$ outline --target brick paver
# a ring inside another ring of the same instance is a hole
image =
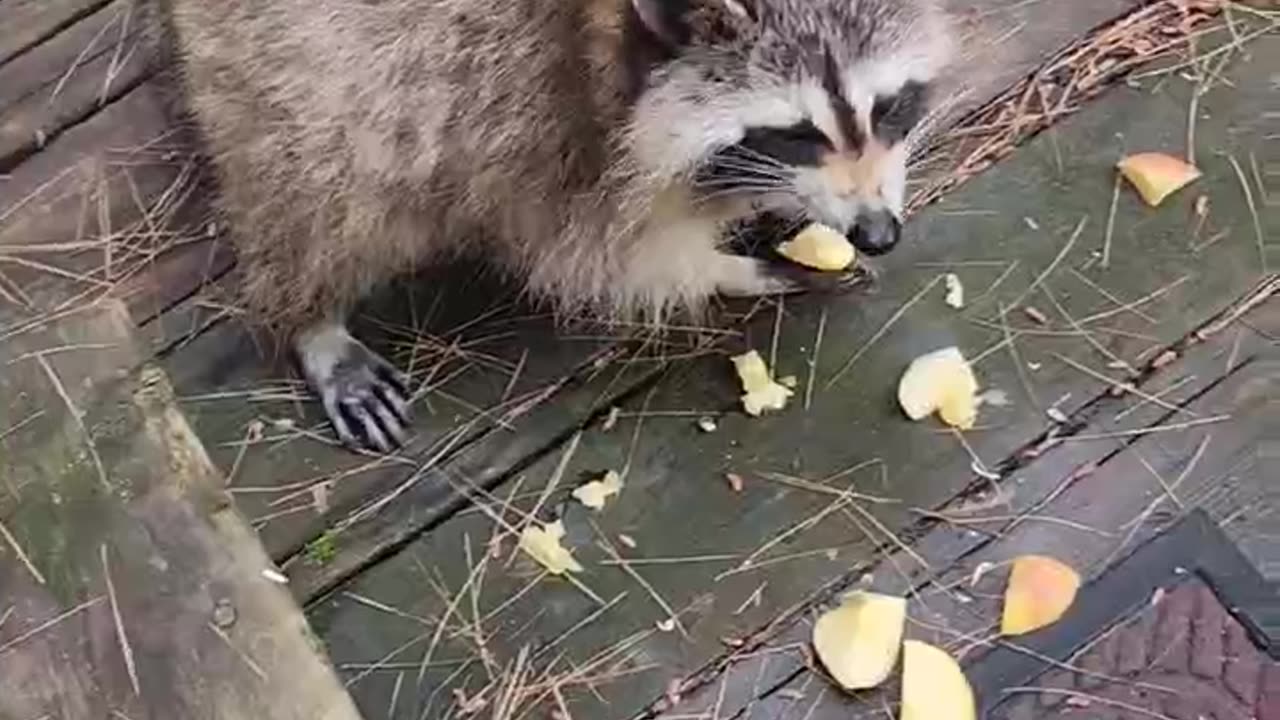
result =
[[[1033,685],[1051,692],[1018,694],[996,707],[989,717],[996,720],[1280,720],[1280,664],[1270,660],[1250,642],[1243,628],[1227,613],[1209,587],[1198,581],[1189,581],[1166,593],[1140,615],[1118,626],[1071,663],[1091,674],[1058,669],[1040,676]]]

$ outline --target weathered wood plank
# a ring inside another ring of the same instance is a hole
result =
[[[567,658],[547,671],[560,677],[575,715],[629,716],[663,695],[671,682],[704,669],[725,653],[724,637],[754,640],[795,625],[795,611],[857,580],[879,548],[911,540],[920,515],[988,482],[974,471],[969,449],[1010,488],[1032,472],[1047,472],[1057,481],[1113,452],[1110,446],[1070,442],[1026,452],[1048,433],[1080,433],[1100,407],[1117,414],[1124,405],[1098,403],[1113,384],[1098,377],[1127,378],[1118,361],[1155,371],[1160,349],[1172,346],[1258,282],[1263,268],[1251,230],[1240,235],[1237,219],[1251,216],[1228,156],[1272,158],[1257,118],[1268,95],[1269,50],[1259,44],[1224,72],[1233,86],[1219,85],[1202,95],[1197,154],[1205,178],[1155,211],[1144,207],[1127,190],[1119,198],[1109,267],[1099,263],[1116,159],[1140,140],[1144,148],[1181,148],[1191,86],[1183,82],[1120,90],[1023,148],[996,171],[977,178],[918,218],[905,246],[888,259],[879,295],[829,301],[789,299],[779,323],[767,311],[726,347],[770,349],[778,326],[776,372],[798,375],[803,397],[810,367],[817,367],[811,405],[755,421],[728,409],[738,390],[723,357],[681,362],[653,393],[626,402],[617,429],[586,431],[561,470],[562,452],[521,471],[479,509],[455,516],[315,608],[312,615],[337,662],[354,675],[425,632],[425,636],[355,684],[361,706],[384,709],[394,685],[401,684],[399,717],[416,717],[446,678],[473,699],[526,644],[537,650],[576,626],[575,633],[538,659]],[[985,409],[966,446],[929,424],[909,425],[893,405],[893,383],[910,357],[952,342],[976,358],[982,384],[1006,391],[1013,404]],[[512,552],[510,531],[536,510],[541,521],[559,515],[586,570],[580,578],[608,607],[563,581],[542,579],[526,591],[537,569]],[[566,496],[582,478],[628,467],[626,490],[603,514],[590,513]],[[940,284],[919,295],[948,266],[969,287],[970,305],[962,315],[944,306]],[[1018,311],[1007,316],[1019,353],[1016,363],[1001,343],[1005,331],[986,322],[1010,305],[1037,306],[1049,320],[1041,326]],[[461,615],[449,625],[426,673],[418,672],[434,625],[460,593]],[[768,472],[821,480],[863,462],[863,471],[835,479],[824,493],[769,482]],[[630,637],[614,658],[591,670],[601,701],[567,672]],[[1203,232],[1232,231],[1211,245],[1195,244],[1194,205],[1202,193],[1213,208]],[[778,679],[772,662],[731,678],[745,692]],[[605,540],[625,557],[660,561],[635,565],[646,585],[611,563]],[[1145,427],[1143,414],[1167,412],[1157,405],[1124,418],[1123,427]],[[705,435],[693,424],[699,415],[718,416],[719,430]],[[735,494],[723,479],[728,470],[746,477],[746,490]],[[1151,295],[1140,315],[1118,307],[1109,294],[1126,303]],[[687,636],[669,622],[668,607],[677,611]],[[1132,380],[1151,383],[1164,376],[1147,371]],[[441,690],[434,706],[441,714],[450,703]],[[1050,405],[1067,415],[1066,423],[1048,417]],[[1070,241],[1083,216],[1095,219]],[[819,325],[825,327],[820,353],[814,353]],[[838,501],[845,488],[865,495]],[[1263,217],[1266,232],[1280,218]],[[831,381],[856,356],[852,369]]]
[[[81,18],[111,1],[109,0],[7,0],[0,4],[0,46],[0,66],[54,36],[61,30],[71,25]]]
[[[79,122],[139,84],[149,73],[150,53],[145,50],[131,0],[116,0],[71,27],[0,68],[0,172],[7,172],[23,159],[41,149],[68,127]]]
[[[114,294],[126,298],[135,314],[142,319],[191,294],[205,278],[221,275],[231,263],[229,248],[207,229],[205,197],[187,139],[166,119],[158,85],[145,83],[69,130],[16,167],[10,176],[0,179],[0,287],[0,305],[24,305],[23,296],[43,293],[57,302]],[[49,308],[27,307],[30,312]]]
[[[0,344],[0,391],[9,401],[0,411],[0,519],[5,529],[0,561],[0,717],[299,719],[359,717],[311,638],[302,615],[285,590],[262,575],[273,566],[225,493],[224,483],[174,403],[167,379],[154,366],[145,366],[132,343],[131,320],[122,304],[105,302]]]

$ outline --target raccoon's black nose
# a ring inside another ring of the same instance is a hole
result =
[[[853,226],[847,233],[848,240],[860,251],[873,256],[887,253],[897,244],[901,235],[901,223],[893,214],[886,210],[877,210],[862,213],[857,218]]]

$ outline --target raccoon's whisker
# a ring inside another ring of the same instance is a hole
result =
[[[786,189],[794,187],[794,183],[781,179],[755,178],[711,178],[695,182],[691,187],[696,190],[705,190],[714,191],[720,189]]]
[[[698,189],[710,189],[714,191],[718,189],[739,190],[782,189],[793,187],[790,182],[757,178],[744,179],[740,178],[709,178],[694,183],[693,188]]]
[[[736,145],[731,149],[735,152],[739,152],[744,155],[761,161],[770,164],[780,167],[785,167],[784,163],[772,156],[768,155],[746,145]]]
[[[758,167],[784,171],[792,169],[789,166],[776,159],[752,150],[740,147],[731,152],[724,152],[713,155],[712,163],[721,163],[736,162]]]
[[[730,185],[737,185],[741,186],[752,185],[791,186],[793,178],[787,177],[771,177],[752,173],[753,174],[725,176],[715,176],[699,178],[692,183],[696,187],[710,187]]]
[[[794,176],[794,172],[789,170],[782,170],[754,165],[750,163],[736,162],[732,160],[717,160],[714,166],[719,169],[736,171],[749,178],[758,177],[790,181]]]
[[[736,160],[757,166],[785,171],[792,171],[790,166],[777,159],[745,146],[736,146],[733,153],[726,153],[720,156],[724,160]]]
[[[778,162],[769,163],[749,156],[733,154],[716,156],[712,161],[713,164],[727,164],[736,163],[744,166],[755,167],[771,171],[788,171],[792,169]]]
[[[767,174],[793,174],[793,169],[779,163],[767,163],[751,157],[743,156],[721,156],[715,160],[715,165],[726,166],[733,166],[752,169]]]

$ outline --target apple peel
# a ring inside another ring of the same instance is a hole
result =
[[[962,429],[971,429],[976,421],[978,405],[977,397],[978,385],[971,366],[957,347],[947,347],[917,357],[907,367],[900,379],[898,387],[898,401],[906,415],[913,420],[919,420],[936,412],[946,424]]]
[[[1178,158],[1163,153],[1147,152],[1127,156],[1118,162],[1117,167],[1122,176],[1131,183],[1145,202],[1152,207],[1158,206],[1168,196],[1199,178],[1202,173],[1198,168]]]
[[[812,223],[792,238],[779,244],[776,249],[779,254],[795,263],[823,271],[839,271],[847,268],[854,263],[856,255],[855,250],[843,234],[831,227],[818,223]]]
[[[876,687],[887,678],[896,664],[901,647],[906,615],[906,602],[904,598],[869,592],[856,592],[845,596],[840,606],[824,613],[814,625],[812,640],[817,656],[834,680],[847,691]]]
[[[1062,617],[1072,604],[1081,583],[1081,578],[1074,569],[1051,557],[1036,555],[1023,555],[1014,559],[1004,598],[1000,634],[1008,636],[1025,634],[1055,623]]]

